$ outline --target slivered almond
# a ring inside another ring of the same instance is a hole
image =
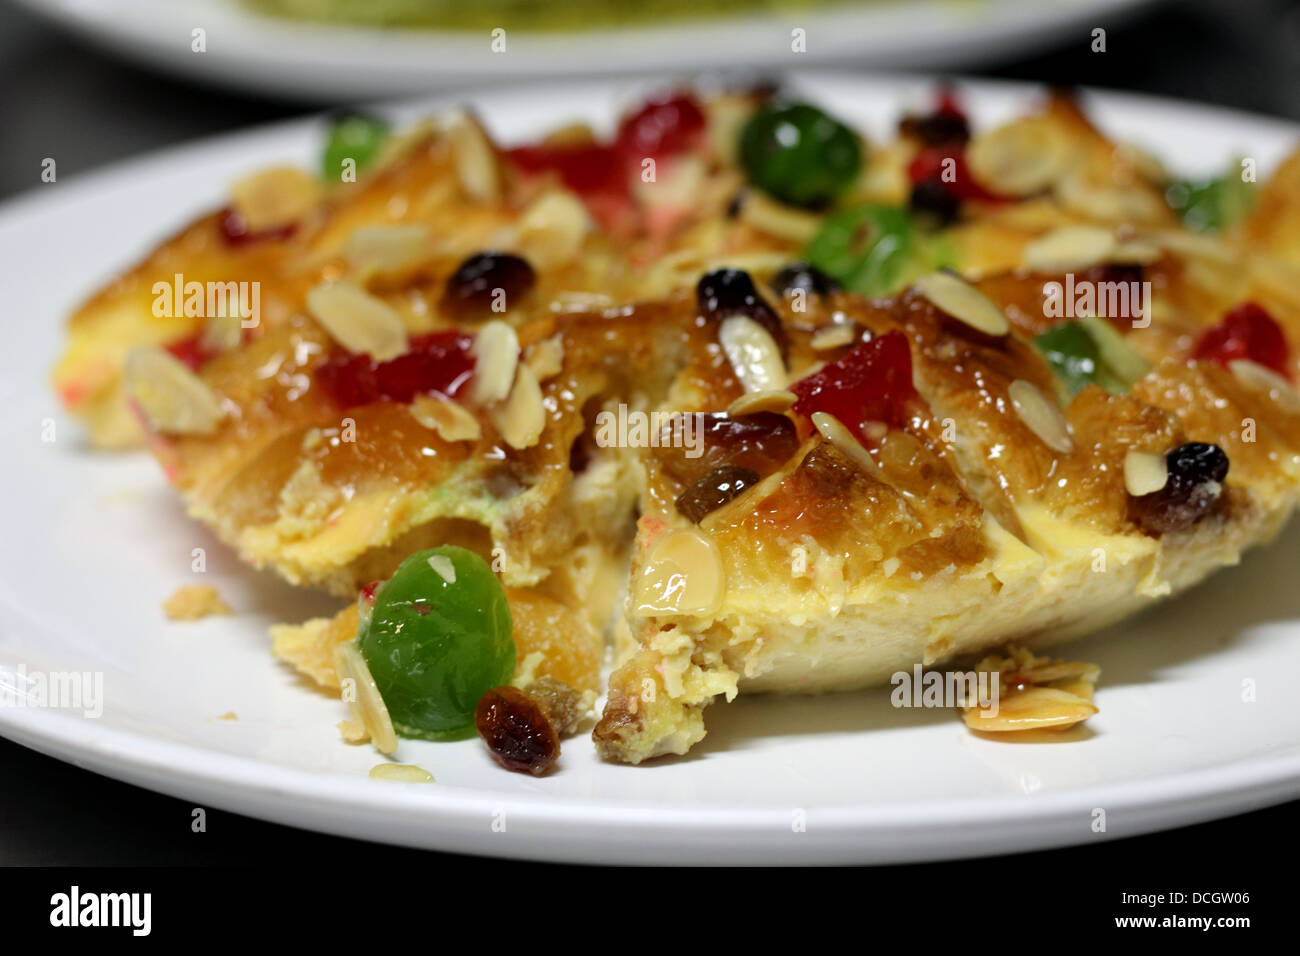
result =
[[[731,403],[725,411],[728,416],[737,416],[765,412],[783,413],[797,401],[797,395],[784,389],[745,393]]]
[[[436,783],[434,776],[423,768],[416,765],[392,764],[378,764],[370,770],[368,776],[371,778],[398,782],[417,783]]]
[[[922,276],[915,281],[914,287],[937,308],[952,317],[987,335],[994,336],[1004,336],[1011,330],[1008,321],[999,306],[972,285],[956,275],[946,272],[937,272]]]
[[[237,181],[231,186],[232,206],[251,233],[282,227],[298,222],[321,201],[322,187],[318,180],[297,167],[279,166],[265,169]]]
[[[978,183],[997,193],[1015,196],[1023,196],[1044,190],[1050,186],[1068,161],[1068,154],[1060,135],[1049,119],[1031,116],[994,128],[975,137],[967,149],[967,160],[971,173]]]
[[[725,571],[720,550],[712,538],[695,529],[674,529],[663,532],[651,545],[637,582],[636,607],[637,614],[710,616],[721,606],[725,591]]]
[[[308,293],[306,301],[308,311],[326,330],[334,340],[351,352],[368,355],[377,361],[388,361],[406,352],[408,347],[406,328],[398,314],[385,302],[350,282],[340,281],[316,286]]]
[[[1071,225],[1056,229],[1028,244],[1023,251],[1022,262],[1028,268],[1035,271],[1051,273],[1086,269],[1108,260],[1116,248],[1116,241],[1112,231],[1098,227],[1082,225]]]
[[[508,396],[514,383],[519,354],[519,342],[514,328],[502,320],[495,319],[487,322],[480,328],[470,349],[476,363],[470,386],[470,398],[475,404],[485,405],[501,401]]]
[[[1009,385],[1008,394],[1015,412],[1024,424],[1051,449],[1064,454],[1074,450],[1068,423],[1058,406],[1044,395],[1038,388],[1028,381],[1017,379]]]
[[[1237,359],[1229,362],[1229,369],[1238,380],[1251,387],[1267,392],[1271,398],[1284,408],[1292,412],[1300,412],[1300,394],[1288,380],[1268,367],[1247,359]]]
[[[461,114],[452,120],[447,131],[452,150],[454,164],[458,180],[464,193],[470,198],[480,202],[497,202],[502,194],[501,174],[496,151],[482,126],[476,118],[467,114]]]
[[[777,344],[770,333],[761,325],[746,316],[733,315],[723,321],[718,332],[719,341],[743,387],[748,392],[780,390],[786,385],[786,371]]]
[[[1125,456],[1123,470],[1126,489],[1132,497],[1140,497],[1160,491],[1165,487],[1168,481],[1168,465],[1164,455],[1134,450],[1129,450]]]
[[[225,415],[220,397],[184,364],[161,347],[135,347],[126,357],[124,371],[126,389],[146,417],[151,427],[160,432],[175,434],[212,434]]]
[[[878,465],[867,450],[839,420],[829,413],[820,411],[811,415],[812,424],[826,441],[833,445],[871,475],[880,479],[881,471]]]
[[[1162,253],[1161,248],[1154,242],[1143,239],[1130,239],[1117,242],[1114,249],[1108,258],[1110,262],[1121,264],[1147,264],[1159,259]]]
[[[489,412],[494,424],[507,444],[516,449],[525,449],[537,444],[545,426],[546,412],[540,387],[530,368],[525,364],[518,364],[513,385],[505,401],[492,407]]]
[[[428,226],[419,223],[366,226],[358,227],[349,234],[345,247],[345,258],[353,269],[377,272],[386,275],[400,275],[411,271],[427,260],[431,253],[432,233]]]
[[[337,645],[334,651],[335,668],[341,684],[346,688],[348,679],[352,682],[353,696],[347,702],[354,719],[362,724],[369,733],[372,741],[382,753],[391,754],[397,750],[397,737],[387,708],[364,659],[354,642],[349,641]]]
[[[564,360],[564,349],[562,336],[558,334],[545,339],[539,340],[531,345],[526,352],[525,361],[533,372],[539,383],[544,382],[562,372]]]
[[[854,323],[842,322],[828,325],[816,330],[810,340],[811,347],[817,351],[833,350],[853,343],[859,336],[860,330]]]
[[[411,416],[420,424],[436,432],[440,437],[449,442],[476,441],[481,437],[481,424],[470,411],[444,395],[417,395],[410,405]]]

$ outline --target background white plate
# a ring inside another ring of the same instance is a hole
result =
[[[1098,715],[1077,743],[1010,743],[975,738],[950,712],[894,711],[884,691],[828,698],[750,699],[709,711],[710,736],[687,757],[635,768],[601,764],[585,737],[568,742],[557,771],[540,781],[496,769],[476,739],[449,745],[404,741],[398,757],[434,771],[437,786],[374,782],[364,774],[381,759],[370,748],[343,746],[334,727],[343,706],[313,691],[268,656],[266,626],[331,610],[335,603],[252,571],[188,520],[147,455],[109,456],[87,452],[45,385],[69,307],[192,215],[221,201],[226,182],[252,165],[288,160],[314,164],[320,125],[296,122],[191,145],[65,183],[48,184],[0,208],[0,258],[5,276],[0,388],[4,537],[0,549],[0,681],[6,670],[103,671],[107,705],[100,719],[36,708],[0,707],[0,733],[80,766],[194,801],[289,824],[396,843],[505,856],[616,862],[899,861],[988,854],[1138,834],[1275,803],[1300,794],[1300,711],[1294,700],[1300,665],[1300,589],[1295,586],[1300,528],[1180,600],[1075,647],[1074,654],[1102,665]],[[1270,169],[1297,138],[1295,128],[1274,121],[1163,101],[1100,94],[1088,97],[1103,126],[1177,161],[1180,171],[1209,172],[1240,151]],[[572,116],[608,121],[636,92],[580,83],[484,94],[473,101],[500,135],[518,140]],[[917,82],[807,75],[796,82],[811,98],[878,135],[887,134],[902,104],[923,102],[927,89]],[[200,580],[216,584],[238,614],[191,624],[164,623],[159,604],[175,587]],[[1024,87],[976,84],[963,87],[977,122],[994,120],[1039,95]],[[208,550],[207,575],[189,570],[194,547]],[[1243,681],[1255,681],[1257,701],[1243,703]],[[1106,833],[1091,830],[1097,808],[1106,811]],[[47,418],[58,425],[54,443],[41,441]]]
[[[739,68],[772,72],[836,63],[870,67],[950,68],[988,62],[1070,39],[1087,45],[1093,27],[1111,27],[1154,0],[884,0],[781,14],[749,14],[588,31],[530,33],[513,30],[507,17],[500,26],[508,31],[505,53],[491,51],[488,32],[393,30],[280,20],[257,15],[233,0],[19,0],[27,8],[66,26],[88,41],[168,72],[250,91],[334,103],[483,83],[510,78],[649,71]],[[191,32],[197,27],[206,31],[206,53],[191,50]],[[792,53],[791,30],[805,29],[806,53]]]

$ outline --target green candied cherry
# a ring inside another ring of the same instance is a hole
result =
[[[898,289],[916,269],[916,238],[912,219],[905,209],[894,206],[869,204],[845,209],[830,215],[804,249],[805,261],[834,278],[850,291],[867,295],[885,295]]]
[[[510,682],[517,659],[506,593],[487,563],[473,552],[453,545],[413,553],[375,593],[373,605],[361,620],[357,642],[399,735],[434,740],[454,740],[473,736],[475,706],[487,690]]]
[[[389,137],[390,127],[386,121],[372,116],[350,113],[334,117],[332,121],[322,158],[322,171],[326,181],[339,181],[343,173],[345,161],[350,159],[355,163],[355,170],[360,170],[371,163],[378,155]]]
[[[1166,200],[1188,227],[1200,231],[1219,231],[1235,224],[1245,217],[1256,201],[1256,187],[1243,179],[1240,165],[1236,165],[1219,177],[1202,181],[1177,180],[1170,183],[1166,190]]]
[[[802,103],[761,107],[746,123],[741,132],[739,151],[741,163],[752,183],[777,199],[800,206],[817,206],[827,203],[854,181],[862,165],[862,146],[853,131],[818,108]]]

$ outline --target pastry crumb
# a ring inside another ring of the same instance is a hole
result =
[[[227,721],[237,721],[238,717],[236,713],[232,711],[229,711],[214,718],[214,720]]]
[[[162,608],[168,619],[176,621],[193,621],[217,614],[230,614],[231,610],[214,587],[207,585],[187,585],[179,588],[163,602]]]
[[[362,722],[354,720],[345,720],[337,722],[336,726],[343,740],[348,743],[353,744],[365,743],[370,739],[370,735]]]

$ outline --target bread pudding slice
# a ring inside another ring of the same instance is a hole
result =
[[[973,139],[953,104],[903,122],[897,142],[864,146],[852,133],[750,93],[700,103],[679,94],[630,113],[612,146],[582,128],[506,151],[466,117],[400,139],[357,183],[325,185],[280,169],[237,184],[230,208],[195,223],[76,314],[55,384],[103,446],[146,438],[191,512],[254,565],[351,600],[424,548],[457,544],[486,558],[506,588],[518,649],[516,683],[549,677],[594,698],[607,633],[615,633],[616,666],[594,740],[605,758],[630,763],[687,750],[703,737],[706,705],[744,691],[814,693],[871,686],[915,665],[945,666],[1015,642],[1046,645],[1100,627],[1194,583],[1276,532],[1296,504],[1300,434],[1289,342],[1300,320],[1290,219],[1297,168],[1288,162],[1245,222],[1210,235],[1187,230],[1151,162],[1106,140],[1069,97]],[[275,629],[274,651],[327,689],[337,684],[332,652],[357,634],[355,603],[334,618]],[[149,297],[172,280],[258,284],[260,312],[158,309]],[[799,170],[771,159],[789,125],[821,142],[826,169]]]

